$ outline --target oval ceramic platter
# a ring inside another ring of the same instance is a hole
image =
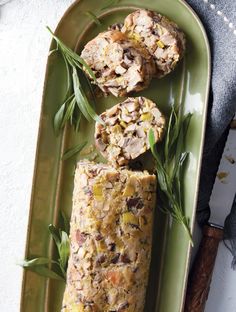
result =
[[[67,10],[54,33],[70,48],[80,50],[86,42],[111,24],[122,21],[127,14],[139,7],[154,10],[165,15],[178,24],[186,34],[187,40],[187,51],[184,59],[174,72],[159,80],[154,79],[148,89],[136,94],[146,96],[158,104],[161,110],[168,116],[171,104],[175,101],[181,102],[184,111],[193,113],[186,139],[186,147],[190,154],[187,171],[184,178],[184,199],[186,215],[190,218],[191,228],[194,221],[197,195],[207,108],[210,74],[210,56],[208,42],[203,28],[198,18],[185,2],[176,0],[122,0],[115,6],[101,10],[108,0],[81,0],[76,2]],[[47,227],[51,223],[57,224],[59,210],[63,208],[69,219],[71,211],[73,183],[73,175],[75,167],[76,159],[61,161],[61,155],[69,148],[88,139],[89,144],[93,143],[94,124],[89,124],[83,119],[78,135],[72,128],[67,127],[63,133],[56,138],[53,128],[53,118],[64,98],[66,90],[66,71],[60,54],[55,53],[49,56],[45,81],[34,176],[31,202],[26,254],[26,258],[30,259],[37,256],[49,256],[54,252]],[[188,238],[181,226],[175,223],[168,223],[166,216],[157,210],[154,232],[153,251],[149,283],[147,294],[145,312],[178,312],[182,310],[183,306],[188,270],[190,246]],[[60,312],[64,287],[63,282],[51,280],[41,277],[29,271],[24,271],[21,305],[21,312]],[[120,99],[110,96],[106,98],[98,98],[96,111],[100,114],[105,109],[121,101]],[[100,18],[103,26],[97,26],[84,12],[91,11]]]

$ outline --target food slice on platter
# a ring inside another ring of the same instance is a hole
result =
[[[71,250],[67,273],[67,283],[63,301],[62,312],[83,311],[94,311],[98,312],[111,311],[130,311],[143,312],[151,255],[153,218],[156,196],[156,177],[146,171],[142,172],[131,171],[124,168],[116,169],[110,165],[98,164],[86,161],[82,161],[78,163],[75,175],[70,235],[70,246]]]
[[[95,128],[95,142],[96,146],[103,156],[111,163],[115,165],[125,165],[129,163],[129,161],[136,158],[145,152],[150,148],[148,135],[150,130],[152,128],[156,142],[160,141],[163,137],[165,125],[165,118],[154,102],[144,97],[130,98],[122,102],[109,109],[100,115],[101,119],[104,121],[105,125],[96,123]]]
[[[151,80],[155,72],[155,64],[149,52],[143,47],[136,43],[136,44],[124,34],[117,30],[111,30],[99,34],[99,35],[87,43],[82,51],[81,56],[91,68],[95,75],[97,80],[96,82],[99,88],[106,94],[110,93],[117,97],[125,96],[131,92],[143,90],[148,87]]]
[[[157,71],[156,76],[160,78],[171,72],[184,55],[185,47],[185,36],[178,26],[178,25],[171,21],[166,17],[155,12],[143,9],[138,9],[126,17],[122,30],[127,36],[146,48],[153,57],[155,62]]]

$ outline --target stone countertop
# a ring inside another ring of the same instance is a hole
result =
[[[74,0],[13,0],[0,7],[0,92],[1,96],[0,117],[1,150],[0,163],[0,195],[1,199],[0,206],[0,248],[1,252],[0,261],[0,284],[1,311],[10,312],[19,312],[22,270],[16,263],[24,258],[25,245],[34,163],[42,95],[47,56],[51,38],[45,27],[47,25],[54,29],[64,12]]]
[[[0,248],[1,252],[0,261],[0,276],[1,284],[0,291],[1,305],[1,311],[10,312],[19,312],[22,270],[16,263],[24,257],[25,245],[31,188],[40,111],[43,84],[50,37],[45,28],[46,24],[54,28],[67,7],[74,1],[70,0],[13,0],[0,7],[0,80],[1,84],[0,91],[1,96],[0,115],[1,148],[0,163],[0,195],[1,199],[0,206]],[[230,271],[230,264],[231,258],[229,254],[221,252],[218,258],[208,302],[206,308],[206,312],[236,312],[235,279],[236,272]]]

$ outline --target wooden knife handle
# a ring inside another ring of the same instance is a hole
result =
[[[185,312],[203,312],[210,288],[210,285],[213,271],[218,248],[219,243],[223,238],[223,228],[218,227],[213,225],[206,225],[203,229],[203,237],[196,257],[191,271],[190,273],[187,291],[186,297],[185,308]]]

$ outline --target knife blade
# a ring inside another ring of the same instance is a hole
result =
[[[219,243],[223,237],[223,226],[226,218],[230,213],[234,200],[236,189],[236,131],[235,127],[231,126],[222,156],[218,170],[209,204],[211,212],[209,223],[203,229],[203,237],[190,274],[186,297],[185,312],[203,312],[208,295],[216,257]],[[231,125],[236,124],[233,121]]]
[[[225,219],[230,212],[234,200],[236,189],[236,129],[230,129],[226,144],[224,150],[216,178],[213,189],[209,204],[211,209],[210,223],[217,224],[223,227]],[[224,194],[224,196],[221,195]]]

